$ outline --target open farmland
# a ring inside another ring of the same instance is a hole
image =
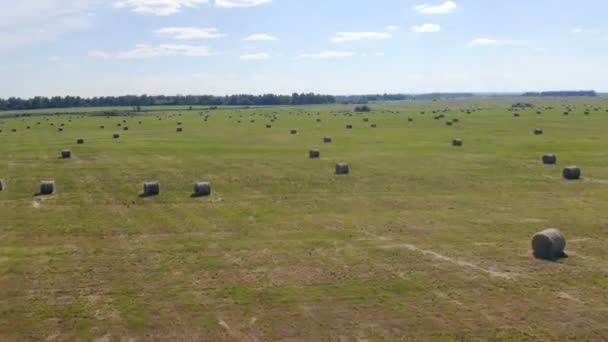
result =
[[[371,104],[372,113],[353,113],[354,105],[208,109],[180,107],[144,108],[144,112],[108,117],[100,113],[109,109],[82,109],[55,116],[61,110],[37,111],[28,117],[0,116],[0,178],[4,180],[0,207],[0,339],[77,340],[99,339],[244,341],[295,340],[525,340],[608,340],[608,230],[608,169],[607,165],[608,99],[524,99],[536,108],[508,110],[518,99],[422,101]],[[566,237],[568,258],[553,263],[532,258],[530,240],[534,233],[548,228],[559,228]],[[562,167],[578,164],[582,171],[582,180],[568,181],[562,178]],[[211,197],[190,197],[196,181],[210,181]],[[141,197],[144,181],[160,181],[160,196]],[[35,196],[42,180],[54,180],[56,189],[52,196]],[[336,163],[349,163],[350,175],[335,175]],[[542,165],[541,156],[556,153],[557,165]],[[308,159],[311,148],[321,150],[319,159]],[[70,159],[59,158],[65,148],[73,152]],[[452,139],[462,139],[463,147],[452,147]],[[445,121],[460,119],[449,127]]]

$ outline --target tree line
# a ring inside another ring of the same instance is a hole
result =
[[[547,91],[545,92],[527,92],[522,95],[525,97],[596,97],[597,93],[594,91]]]
[[[219,96],[206,95],[196,96],[192,95],[184,96],[150,96],[146,95],[136,96],[130,95],[86,98],[75,96],[36,97],[28,99],[17,98],[13,97],[6,99],[0,98],[0,111],[58,108],[101,107],[129,107],[182,105],[187,106],[255,106],[288,105],[336,104],[336,96],[308,93],[299,94],[295,93],[291,95],[277,95],[273,94],[257,95],[249,95],[243,94],[239,95]]]

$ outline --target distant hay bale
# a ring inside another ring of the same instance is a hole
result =
[[[270,124],[266,124],[266,128],[272,128],[272,125]]]
[[[290,133],[293,135],[297,134],[298,132],[298,130],[296,129],[291,129]]]
[[[364,122],[369,122],[369,119],[368,118],[364,118],[363,121]]]
[[[535,129],[534,132],[535,135],[541,135],[543,134],[543,130],[541,129]]]
[[[576,180],[580,179],[581,175],[581,169],[577,166],[568,166],[563,169],[563,177],[568,180]]]
[[[102,125],[101,124],[100,129],[105,129],[105,127],[106,126]]]
[[[0,191],[3,191],[5,189],[4,180],[2,179],[0,179]]]
[[[182,127],[178,127],[177,129],[176,127],[176,132],[183,132],[183,128]]]
[[[376,123],[372,123],[371,126],[371,128],[377,128],[377,124]]]
[[[412,118],[408,118],[408,122],[412,122],[415,120]]]
[[[120,138],[120,134],[116,133],[115,133],[112,135],[113,139],[119,139]]]
[[[452,146],[458,147],[463,146],[463,141],[460,139],[454,139],[452,142]]]
[[[27,126],[26,129],[28,129],[28,130],[32,128],[29,126]]]
[[[318,118],[317,117],[316,122],[321,122],[321,120],[322,119]]]
[[[150,182],[145,182],[144,185],[144,190],[143,195],[146,196],[154,196],[159,194],[160,192],[160,183],[157,181],[152,181]]]
[[[564,252],[566,245],[566,240],[562,233],[556,229],[548,229],[534,235],[531,242],[533,254],[536,258],[548,260],[555,260],[567,256]]]
[[[122,125],[123,124],[119,123],[118,122],[117,127],[121,127]]]
[[[178,122],[177,125],[180,126],[182,125],[182,122]]]
[[[209,182],[196,182],[194,186],[194,196],[198,197],[209,196],[211,195],[211,186]]]
[[[446,124],[448,126],[452,126],[453,124],[453,122],[451,121],[447,121]]]
[[[62,128],[58,128],[58,132],[62,132],[65,130]]]
[[[544,156],[543,154],[542,160],[543,164],[552,165],[557,163],[557,158],[555,154],[545,154]]]
[[[330,143],[332,142],[332,138],[330,137],[324,137],[323,142],[326,143]]]
[[[341,175],[349,174],[350,170],[349,165],[346,163],[338,163],[337,165],[336,163],[335,172],[336,174]]]
[[[316,149],[311,149],[309,152],[309,158],[313,159],[321,157],[320,156],[320,150]]]
[[[71,158],[71,150],[62,150],[61,152],[61,156],[63,159],[67,159]]]
[[[452,119],[453,124],[454,123],[458,123],[460,120],[457,118],[453,118],[455,119]]]
[[[351,124],[347,124],[346,127],[346,129],[352,129],[353,127],[353,125]]]
[[[84,139],[83,138],[79,138],[78,140],[77,138],[77,144],[84,144]]]
[[[40,184],[40,194],[43,195],[49,195],[54,193],[55,186],[55,182],[52,180],[50,181],[42,181]]]
[[[123,127],[124,132],[125,131],[128,131],[129,129],[129,127]]]
[[[519,113],[515,113],[514,116],[515,117],[520,117],[520,114]]]

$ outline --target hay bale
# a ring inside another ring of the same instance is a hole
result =
[[[320,156],[320,150],[316,149],[311,149],[309,152],[309,158],[313,159],[321,157]]]
[[[66,159],[72,158],[71,157],[71,150],[62,150],[61,153],[61,158]]]
[[[575,166],[568,166],[563,169],[563,177],[568,180],[576,180],[580,179],[581,175],[581,170],[579,167]]]
[[[290,133],[293,135],[297,134],[298,132],[298,130],[296,129],[291,129]]]
[[[371,126],[371,128],[377,128],[377,124],[376,123],[372,123]]]
[[[62,128],[58,128],[58,132],[62,132],[65,130]]]
[[[102,125],[101,124],[100,129],[105,129],[105,127],[106,126]]]
[[[455,118],[453,119],[452,120],[453,123],[458,123],[459,121],[459,119],[457,118]]]
[[[543,130],[541,129],[535,129],[534,132],[535,135],[541,135],[543,134]]]
[[[40,184],[40,195],[50,195],[54,193],[55,183],[55,182],[51,180],[52,181],[42,181]]]
[[[146,196],[154,196],[159,194],[160,192],[160,183],[157,181],[152,181],[150,182],[145,182],[144,185],[144,190],[143,195]]]
[[[347,124],[346,127],[346,129],[352,129],[353,127],[353,125],[351,124]]]
[[[326,143],[330,143],[332,142],[332,138],[330,137],[324,137],[323,142]]]
[[[408,122],[412,122],[415,120],[412,118],[408,118]]]
[[[543,154],[542,160],[543,164],[550,165],[556,164],[557,162],[557,158],[555,154],[545,154],[544,156]]]
[[[206,196],[210,196],[211,194],[211,186],[209,182],[196,182],[194,186],[194,196],[199,197]]]
[[[0,191],[3,191],[5,189],[4,180],[2,179],[0,179]]]
[[[463,146],[463,141],[460,139],[454,139],[452,142],[452,146],[457,147]]]
[[[116,133],[115,133],[112,135],[113,139],[119,139],[120,138],[120,134]]]
[[[447,121],[446,124],[448,126],[452,126],[453,124],[453,122],[451,121]]]
[[[369,122],[369,119],[368,118],[364,118],[363,121],[364,122]]]
[[[272,125],[270,124],[266,124],[266,128],[272,128]]]
[[[536,258],[550,260],[555,260],[567,256],[564,252],[566,245],[566,240],[562,233],[556,229],[548,229],[534,235],[531,242],[533,254]]]
[[[129,127],[123,127],[124,132],[125,131],[128,131],[129,129]]]
[[[515,113],[514,116],[515,117],[520,117],[520,114],[519,113]]]
[[[183,132],[183,128],[182,127],[178,127],[177,129],[176,127],[176,132]]]
[[[78,140],[77,138],[77,144],[84,144],[84,139],[83,138],[79,138]]]
[[[338,163],[337,165],[336,163],[335,172],[336,174],[341,175],[349,174],[350,171],[349,166],[347,163]]]

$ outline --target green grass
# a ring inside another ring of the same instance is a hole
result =
[[[132,117],[87,116],[107,109],[74,109],[72,114],[18,118],[0,115],[0,176],[7,186],[0,196],[0,340],[48,339],[89,340],[97,338],[155,340],[446,340],[607,340],[608,288],[606,245],[608,182],[605,135],[608,130],[608,99],[529,99],[539,107],[553,106],[553,110],[520,110],[520,119],[506,109],[520,99],[466,100],[372,104],[373,113],[344,116],[354,105],[210,110],[208,123],[202,120],[202,109],[164,108]],[[531,258],[530,239],[535,232],[551,227],[561,229],[568,239],[568,258],[552,264]],[[195,181],[210,181],[214,192],[210,198],[190,198]],[[570,182],[561,179],[561,167],[573,164],[582,167],[583,180]],[[35,197],[41,179],[56,181],[57,193],[51,197]],[[160,180],[161,196],[141,198],[144,180]],[[346,161],[352,169],[349,176],[334,176],[334,165]],[[539,161],[544,153],[557,153],[558,166],[544,166]],[[320,148],[321,159],[308,160],[308,149]],[[278,120],[267,130],[265,114],[276,113]],[[72,160],[58,159],[61,149],[72,149]],[[446,109],[446,119],[434,120],[432,110]],[[465,140],[461,149],[450,146],[453,138]],[[456,116],[462,121],[449,128],[444,122]],[[572,115],[563,116],[565,105],[575,106]],[[584,117],[585,106],[602,108]],[[128,133],[116,126],[125,119]],[[177,122],[183,122],[184,132],[176,133]],[[323,144],[324,135],[333,137],[332,144]],[[545,130],[542,136],[533,135],[535,127]],[[468,115],[459,109],[481,108]],[[121,132],[121,139],[112,139],[112,132]],[[37,111],[38,115],[66,110]],[[64,122],[65,132],[56,130]],[[75,144],[82,136],[85,145]]]

